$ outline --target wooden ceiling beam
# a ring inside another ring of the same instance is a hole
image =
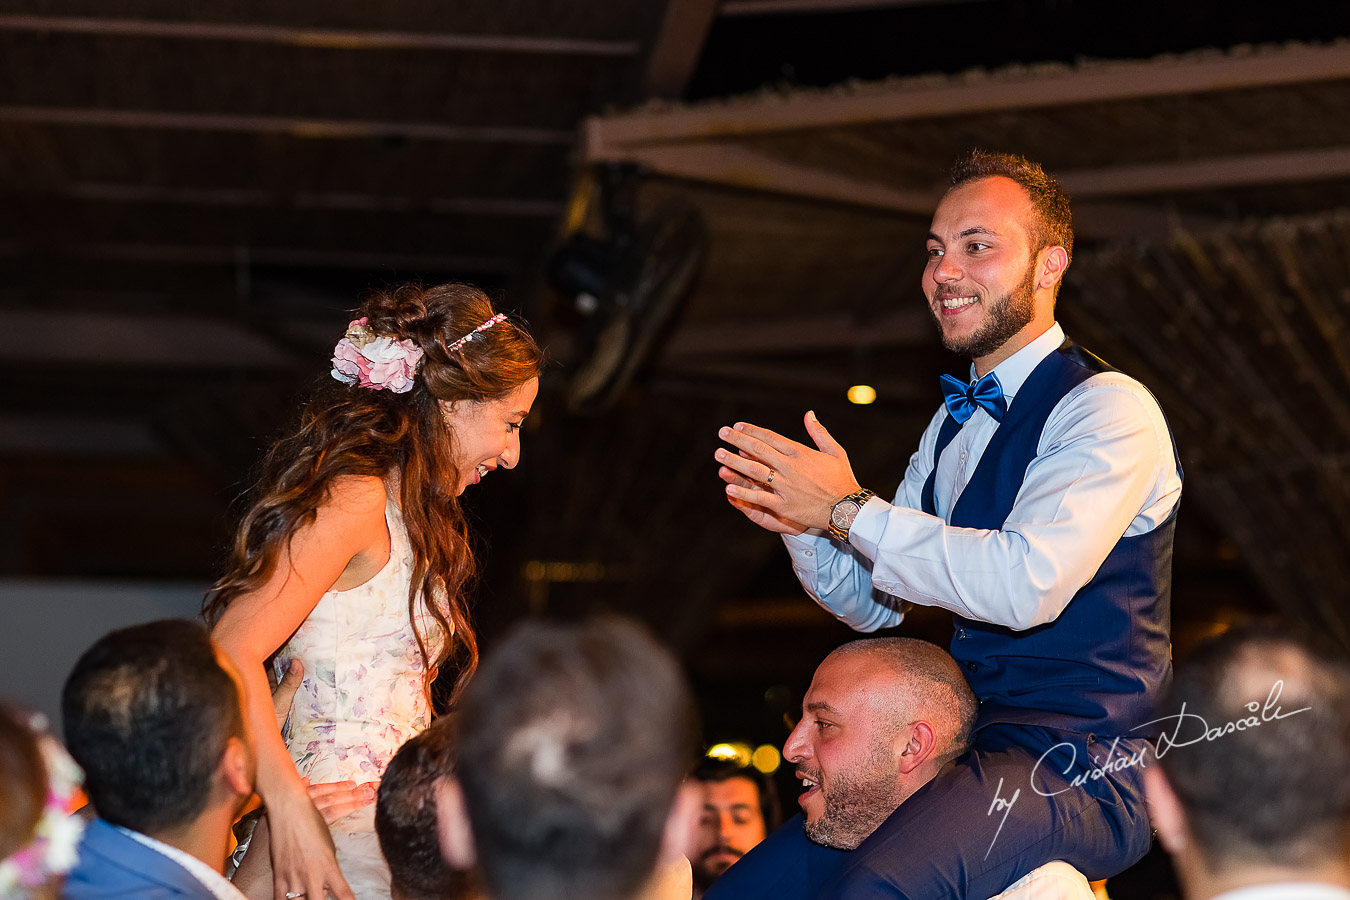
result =
[[[41,192],[83,201],[239,208],[280,208],[367,212],[424,213],[443,215],[471,215],[553,219],[562,214],[565,205],[559,200],[497,197],[467,197],[419,199],[356,193],[302,193],[288,194],[256,188],[167,187],[151,185],[96,182],[85,182]]]
[[[83,243],[50,248],[54,256],[80,259],[145,263],[167,263],[193,265],[267,265],[322,268],[359,269],[390,268],[441,272],[512,273],[520,267],[521,260],[502,257],[466,257],[363,250],[357,251],[275,247],[137,243]],[[0,255],[29,255],[39,250],[18,240],[0,241]]]
[[[635,57],[642,51],[638,42],[565,38],[408,32],[294,27],[238,23],[180,22],[122,18],[6,14],[0,16],[0,32],[37,32],[239,42],[351,51],[370,50],[419,50],[484,52],[571,56]]]
[[[644,83],[644,97],[677,98],[682,95],[694,71],[712,24],[718,13],[718,0],[668,0],[662,23],[649,55]]]
[[[977,78],[952,77],[935,84],[924,82],[870,85],[852,91],[820,90],[787,95],[769,94],[667,110],[642,110],[606,117],[594,117],[587,122],[588,140],[598,149],[777,132],[854,126],[1068,105],[1274,86],[1350,78],[1350,44],[1342,41],[1323,46],[1295,46],[1124,62],[1097,62],[1076,66],[1034,67],[1021,74],[996,73]]]
[[[1056,177],[1073,197],[1119,196],[1226,188],[1350,177],[1350,147],[1338,146],[1312,149],[1124,165],[1087,170],[1071,170],[1056,173]]]
[[[913,215],[930,215],[935,206],[940,193],[927,191],[908,191],[861,180],[832,171],[787,162],[731,142],[688,143],[665,146],[644,146],[619,149],[603,143],[593,144],[587,141],[586,152],[587,161],[628,161],[637,163],[657,174],[742,188],[873,208]]]
[[[1076,227],[1083,236],[1102,239],[1145,234],[1167,234],[1181,229],[1195,231],[1218,224],[1213,218],[1150,205],[1101,201],[1121,197],[1342,178],[1350,176],[1350,147],[1335,147],[1159,162],[1056,172],[1056,177],[1076,201]],[[912,216],[929,216],[943,193],[940,185],[929,191],[899,189],[828,170],[791,163],[732,142],[697,142],[617,148],[588,140],[585,149],[587,161],[631,161],[647,167],[654,174],[733,187],[865,207]]]
[[[866,207],[890,213],[927,218],[932,214],[945,188],[938,186],[929,191],[904,190],[857,179],[843,173],[789,163],[731,142],[710,142],[636,147],[614,152],[610,159],[635,162],[660,175],[803,198]],[[1147,205],[1099,202],[1075,204],[1075,226],[1082,237],[1103,239],[1152,234],[1168,234],[1183,228],[1194,231],[1216,223],[1211,219]],[[1105,182],[1110,173],[1086,172],[1068,176],[1077,179],[1086,188],[1081,191],[1064,182],[1074,197],[1100,196],[1093,188],[1098,181]],[[605,158],[588,153],[588,160],[598,162]]]
[[[118,109],[30,106],[0,106],[0,122],[43,125],[271,134],[313,139],[367,139],[404,138],[416,140],[474,143],[514,143],[571,146],[576,136],[573,131],[524,127],[451,125],[442,123],[321,119],[281,116],[261,116]]]

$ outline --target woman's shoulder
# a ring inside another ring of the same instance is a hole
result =
[[[333,480],[324,506],[329,508],[325,511],[344,517],[368,518],[378,515],[382,520],[389,498],[384,481],[380,477],[357,475],[342,475]]]

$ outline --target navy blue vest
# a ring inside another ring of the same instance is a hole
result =
[[[1022,631],[956,616],[951,650],[981,703],[979,727],[996,723],[1034,724],[1077,733],[1132,737],[1149,736],[1146,729],[1130,730],[1155,717],[1154,705],[1171,678],[1170,625],[1171,566],[1176,507],[1152,532],[1120,539],[1097,571],[1054,621]],[[1000,530],[1013,507],[1029,464],[1034,460],[1046,421],[1057,403],[1072,389],[1095,374],[1113,370],[1100,359],[1067,340],[1036,367],[1018,391],[948,519],[950,526]],[[934,469],[923,489],[923,510],[934,515],[933,488],[937,460],[961,427],[949,417],[941,427],[934,454]]]

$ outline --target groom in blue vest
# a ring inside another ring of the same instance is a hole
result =
[[[1170,678],[1170,569],[1181,473],[1169,430],[1156,401],[1144,387],[1067,339],[1054,317],[1055,298],[1071,259],[1073,239],[1068,197],[1040,166],[1018,156],[976,151],[959,162],[931,224],[922,286],[946,347],[973,360],[968,381],[943,376],[945,400],[922,437],[895,498],[889,503],[857,483],[845,452],[810,412],[804,422],[815,449],[744,422],[719,433],[736,451],[716,451],[729,501],[759,526],[782,534],[801,585],[826,609],[858,631],[899,625],[906,602],[945,608],[955,616],[951,651],[982,704],[972,748],[909,799],[855,850],[831,855],[805,838],[800,817],[789,822],[723,876],[744,897],[753,895],[754,874],[811,859],[821,897],[987,898],[1046,861],[1064,860],[1094,880],[1118,873],[1147,852],[1151,835],[1140,782],[1152,707]],[[833,812],[828,773],[798,800],[808,824]]]

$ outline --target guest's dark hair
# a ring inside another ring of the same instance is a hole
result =
[[[186,620],[163,620],[116,631],[102,638],[79,658],[61,693],[64,733],[69,752],[86,773],[85,789],[97,813],[108,822],[151,835],[189,822],[204,810],[216,781],[215,775],[230,738],[244,735],[239,690],[233,677],[220,665],[204,627]]]
[[[228,568],[208,596],[203,610],[209,622],[216,622],[230,601],[260,588],[271,577],[295,534],[314,520],[338,478],[345,476],[399,477],[399,503],[414,559],[407,603],[428,684],[448,659],[457,662],[456,691],[466,683],[478,660],[477,644],[469,616],[466,589],[475,575],[475,562],[457,492],[461,479],[453,461],[454,434],[446,424],[439,402],[499,400],[540,374],[543,353],[521,325],[508,319],[480,332],[454,352],[448,346],[494,317],[492,303],[480,289],[460,283],[428,288],[407,284],[370,296],[357,311],[376,335],[412,340],[424,355],[410,391],[399,393],[339,383],[327,377],[303,409],[301,421],[294,431],[274,444],[264,460],[252,503],[238,527]],[[436,624],[441,641],[428,641],[420,626],[423,609]],[[427,648],[434,643],[443,648],[433,659]]]
[[[756,787],[759,810],[767,833],[773,831],[780,823],[781,814],[779,797],[776,787],[770,778],[752,766],[742,766],[736,760],[704,757],[695,767],[690,777],[694,780],[706,783],[720,783],[736,778],[746,779]]]
[[[452,869],[442,857],[437,822],[437,790],[441,781],[453,773],[454,732],[451,717],[440,717],[431,727],[410,739],[400,748],[385,770],[380,784],[375,814],[375,827],[381,850],[389,866],[392,896],[398,900],[455,900],[475,896],[471,874]]]
[[[1197,648],[1177,667],[1175,680],[1157,715],[1172,717],[1164,721],[1158,763],[1183,807],[1198,849],[1211,869],[1218,870],[1232,864],[1257,861],[1289,867],[1309,867],[1343,852],[1350,835],[1350,665],[1306,636],[1269,621],[1234,628]],[[1228,723],[1245,723],[1241,729],[1188,743],[1200,729],[1199,716],[1210,729],[1224,729]],[[1168,735],[1174,735],[1177,746],[1169,746]],[[1178,722],[1183,703],[1187,718]]]
[[[0,703],[0,862],[31,842],[42,815],[47,794],[48,776],[36,733],[16,711]]]
[[[519,628],[489,657],[463,697],[457,767],[485,888],[495,900],[560,900],[577,897],[608,900],[632,897],[653,873],[666,821],[693,748],[693,714],[687,686],[673,657],[636,624],[615,620],[602,620],[580,625],[529,623]]]
[[[1025,190],[1030,198],[1036,219],[1029,230],[1034,251],[1055,246],[1062,246],[1072,261],[1074,237],[1069,196],[1054,178],[1047,174],[1041,166],[1020,155],[975,149],[957,161],[950,172],[950,184],[954,187],[989,177],[1001,176],[1013,180]]]

